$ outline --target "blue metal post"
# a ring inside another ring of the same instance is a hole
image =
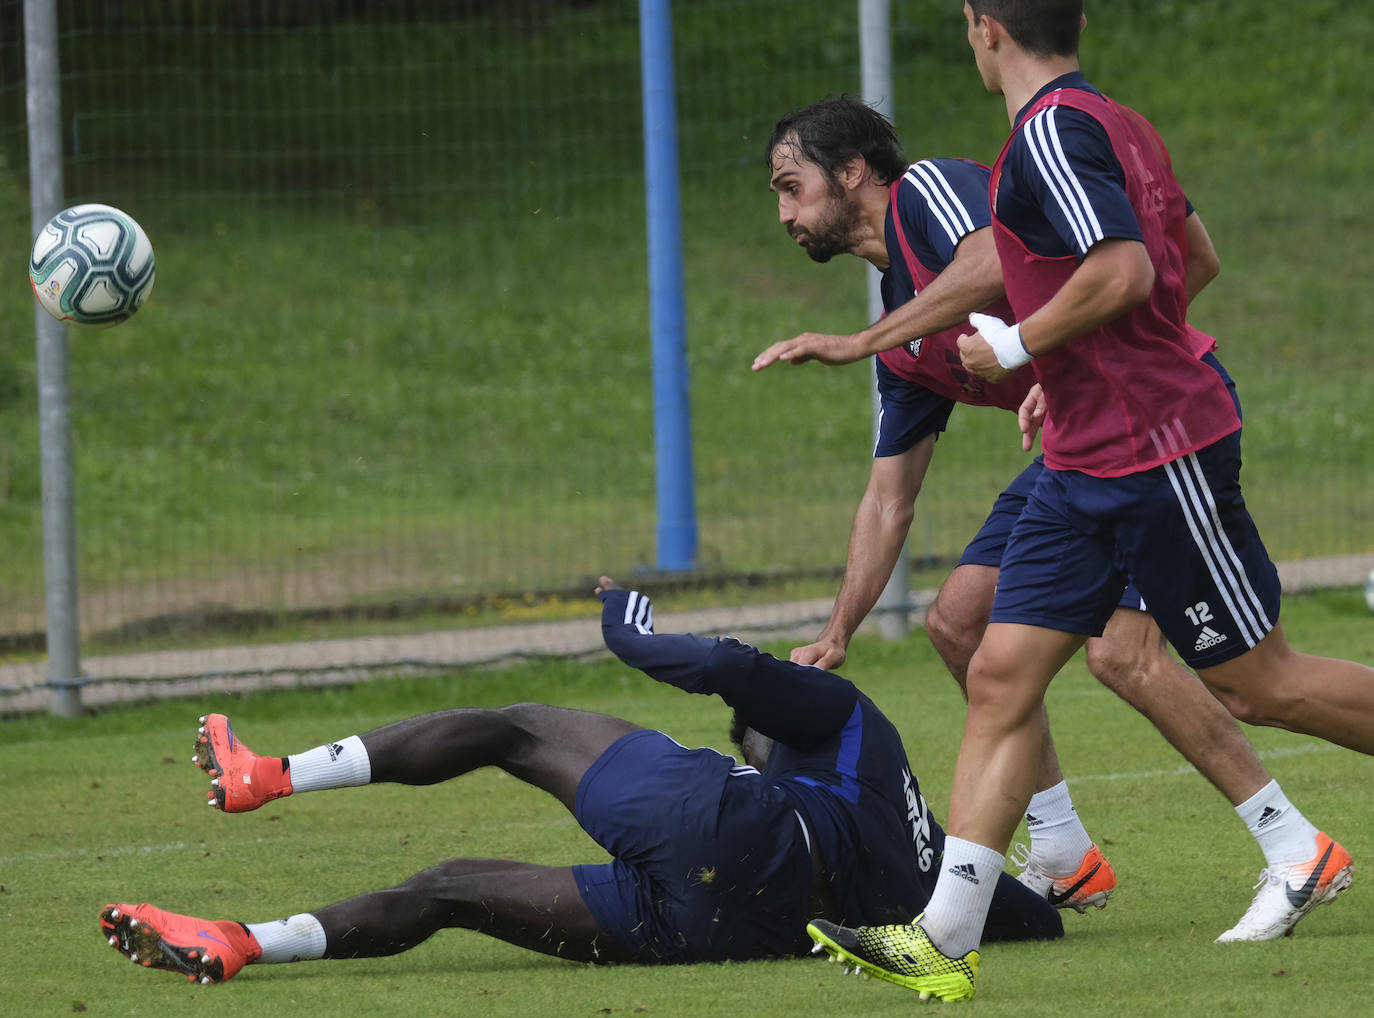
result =
[[[657,539],[658,569],[666,571],[689,570],[695,565],[697,545],[686,348],[686,329],[671,10],[670,0],[640,0],[640,17],[647,226],[653,366],[656,480],[658,518]]]

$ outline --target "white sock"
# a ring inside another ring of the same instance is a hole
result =
[[[1005,862],[1004,855],[982,845],[947,836],[936,887],[927,906],[921,924],[937,948],[949,957],[958,958],[979,947],[991,901]]]
[[[263,954],[256,962],[268,964],[322,959],[326,946],[326,936],[322,926],[313,915],[305,913],[263,924],[244,924],[261,946]]]
[[[370,762],[366,749],[358,736],[350,736],[337,742],[329,743],[303,753],[289,756],[289,772],[293,793],[354,786],[369,784],[371,775]]]
[[[1058,784],[1034,794],[1027,807],[1025,817],[1031,841],[1031,857],[1049,874],[1058,876],[1076,872],[1093,843],[1076,812],[1066,782],[1061,780]]]
[[[1271,780],[1267,785],[1243,803],[1235,807],[1237,813],[1257,841],[1270,867],[1307,861],[1316,856],[1316,837],[1319,832],[1286,797],[1276,780]]]

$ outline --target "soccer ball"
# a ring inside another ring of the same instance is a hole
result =
[[[1365,601],[1370,611],[1374,613],[1374,571],[1372,571],[1366,582],[1364,589]]]
[[[100,327],[118,324],[131,316],[143,305],[154,283],[155,267],[153,250],[145,232],[133,218],[118,209],[102,204],[81,204],[62,211],[45,224],[36,239],[30,256],[29,272],[32,288],[41,306],[60,322]]]

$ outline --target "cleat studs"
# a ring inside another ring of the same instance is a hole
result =
[[[211,978],[207,975],[201,977],[200,982],[203,985],[209,985],[211,982]],[[189,977],[194,981],[194,976]]]
[[[108,939],[108,944],[112,947],[117,947],[118,941],[116,937],[110,936]]]
[[[129,953],[130,960],[136,962],[138,961],[138,956],[136,952]]]
[[[136,928],[139,924],[138,918],[130,918],[129,925],[130,929]]]
[[[820,942],[816,942],[811,949],[811,954],[817,954],[821,953],[824,949],[824,945]]]
[[[211,786],[217,789],[220,785],[220,782],[218,778],[211,779]]]

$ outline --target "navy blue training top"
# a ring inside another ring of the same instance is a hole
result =
[[[735,639],[654,633],[650,598],[635,591],[614,590],[603,593],[602,632],[607,646],[626,664],[644,671],[652,678],[692,693],[720,695],[745,724],[775,741],[762,774],[794,804],[817,848],[843,921],[852,924],[904,923],[923,910],[933,890],[945,832],[930,815],[896,729],[871,700],[848,680],[828,671],[777,659]]]
[[[1096,243],[1106,239],[1142,240],[1142,232],[1126,192],[1124,172],[1102,125],[1085,111],[1065,106],[1041,110],[1024,129],[1016,132],[1008,149],[996,197],[998,216],[1034,254],[1050,257],[1076,257],[1081,260]],[[1021,125],[1030,109],[1046,94],[1066,87],[1101,95],[1078,70],[1058,77],[1041,88],[1017,114],[1016,125]],[[1190,202],[1185,209],[1190,215],[1194,210]]]

